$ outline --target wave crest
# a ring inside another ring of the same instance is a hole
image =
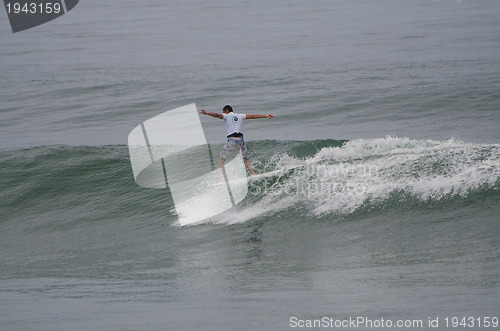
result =
[[[438,202],[451,198],[465,198],[471,193],[497,191],[500,180],[500,146],[495,144],[486,145],[467,143],[453,138],[445,141],[425,140],[415,140],[407,138],[388,137],[375,139],[359,139],[346,142],[340,146],[323,147],[313,155],[301,159],[289,154],[281,154],[275,161],[275,166],[289,166],[302,163],[303,167],[295,169],[280,178],[273,178],[264,183],[258,183],[250,190],[252,203],[242,207],[240,220],[242,221],[269,213],[275,214],[288,208],[302,208],[316,216],[324,214],[335,214],[346,215],[354,212],[365,206],[390,205],[404,206],[409,201]]]

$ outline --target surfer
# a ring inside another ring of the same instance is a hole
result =
[[[219,118],[224,120],[227,133],[227,141],[222,149],[220,153],[220,168],[224,169],[225,162],[230,153],[238,147],[241,151],[245,166],[248,168],[252,175],[257,175],[257,174],[252,167],[247,155],[247,148],[243,136],[242,130],[243,120],[248,119],[257,119],[266,118],[271,119],[276,116],[270,114],[266,115],[251,115],[234,113],[232,108],[230,105],[226,105],[223,109],[223,113],[211,113],[201,109],[199,113],[209,116]]]

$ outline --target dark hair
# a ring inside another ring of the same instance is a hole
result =
[[[223,111],[233,112],[233,110],[231,106],[230,105],[226,105],[223,109]]]

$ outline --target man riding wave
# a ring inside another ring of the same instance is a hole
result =
[[[257,119],[266,118],[271,119],[276,116],[270,114],[266,115],[252,115],[235,113],[230,105],[226,105],[223,109],[223,113],[211,113],[204,110],[200,110],[200,113],[209,116],[219,118],[224,120],[227,133],[227,141],[222,149],[220,153],[220,168],[224,169],[225,162],[233,150],[240,149],[246,167],[248,168],[252,175],[257,175],[257,174],[252,167],[247,155],[247,148],[243,136],[242,130],[243,120],[248,119]]]

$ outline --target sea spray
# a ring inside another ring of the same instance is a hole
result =
[[[494,189],[498,184],[500,176],[500,146],[495,144],[487,145],[473,144],[454,139],[444,141],[424,140],[415,140],[407,138],[388,137],[375,139],[360,139],[347,142],[341,146],[325,147],[305,159],[292,158],[289,154],[283,155],[277,163],[284,168],[302,163],[304,166],[292,170],[280,178],[267,180],[266,184],[258,182],[251,194],[261,197],[261,202],[280,206],[302,204],[308,205],[312,214],[348,214],[367,204],[385,204],[390,201],[404,204],[407,198],[416,199],[422,202],[437,201],[458,196],[465,197],[470,193],[482,189]],[[292,203],[278,203],[285,200]]]

